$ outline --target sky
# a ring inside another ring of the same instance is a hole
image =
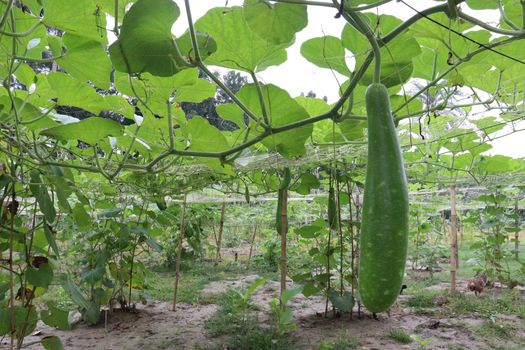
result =
[[[325,35],[333,35],[339,37],[346,22],[343,18],[335,19],[336,10],[331,8],[309,6],[308,11],[308,26],[302,31],[297,34],[295,44],[288,49],[288,60],[282,65],[269,68],[262,72],[258,73],[258,78],[265,83],[272,83],[285,89],[294,97],[313,90],[319,98],[327,95],[329,103],[335,102],[338,97],[339,84],[343,83],[346,78],[328,69],[322,69],[312,64],[300,55],[300,45],[308,39]],[[523,142],[525,131],[506,136],[493,142],[494,147],[488,154],[502,154],[514,157],[525,157],[525,147],[515,147]],[[226,0],[194,0],[189,2],[194,22],[212,8],[226,5]],[[391,3],[381,6],[381,13],[392,14],[401,19],[406,19],[414,15],[414,11],[403,4],[393,0]],[[173,32],[179,37],[187,28],[186,14],[183,0],[175,0],[181,11],[181,15],[173,27]],[[476,17],[495,25],[499,18],[498,13],[493,11],[476,11]],[[436,1],[424,0],[410,0],[410,5],[420,10],[436,5]],[[243,0],[228,0],[228,6],[242,5]],[[349,67],[353,67],[352,58],[347,58]],[[468,9],[463,4],[462,9],[469,13]],[[508,133],[510,129],[504,129],[501,133]],[[525,127],[522,122],[521,128]],[[212,70],[222,70],[217,68]]]

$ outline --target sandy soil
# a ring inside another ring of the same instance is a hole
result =
[[[328,318],[323,317],[325,302],[321,297],[306,298],[300,294],[290,302],[298,329],[292,336],[296,339],[296,349],[317,349],[322,341],[335,341],[344,334],[359,339],[360,349],[379,349],[383,350],[406,349],[418,349],[418,343],[403,345],[387,337],[388,332],[394,328],[403,328],[410,334],[416,333],[421,339],[433,339],[424,349],[451,349],[450,344],[458,345],[457,349],[489,349],[493,348],[474,336],[466,325],[481,325],[484,319],[473,316],[450,318],[439,318],[414,314],[413,310],[402,308],[400,301],[391,309],[390,316],[385,313],[379,316],[379,321],[373,319],[369,313],[363,312],[360,317],[347,315],[332,317],[331,311]],[[180,304],[175,312],[171,311],[171,304],[164,302],[156,302],[146,305],[138,305],[136,314],[117,310],[109,316],[107,328],[103,325],[94,327],[80,323],[71,331],[58,331],[41,324],[37,328],[36,335],[27,338],[27,344],[49,335],[60,335],[66,350],[94,349],[121,350],[142,349],[146,350],[169,349],[192,349],[197,345],[203,347],[209,344],[221,344],[225,339],[210,337],[205,328],[205,321],[218,310],[218,305],[196,305]],[[258,317],[261,322],[267,322],[268,302],[278,294],[279,287],[278,282],[269,281],[253,295],[252,300],[260,309]],[[255,274],[235,281],[219,281],[208,284],[200,293],[206,294],[219,294],[230,288],[241,288],[258,278]],[[506,322],[524,323],[520,318],[504,315],[495,316]],[[502,348],[520,348],[520,344],[502,343]],[[522,326],[519,334],[525,339],[525,333]],[[432,288],[445,288],[445,283]],[[42,349],[39,345],[27,349]],[[401,300],[409,296],[402,295]]]

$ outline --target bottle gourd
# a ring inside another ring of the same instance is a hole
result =
[[[388,90],[383,84],[373,83],[366,90],[366,103],[368,123],[368,158],[363,207],[360,246],[359,291],[360,300],[367,309],[372,312],[381,312],[387,310],[395,301],[399,293],[403,279],[407,253],[408,237],[408,214],[409,210],[407,184],[403,163],[402,155],[396,130],[391,113]]]

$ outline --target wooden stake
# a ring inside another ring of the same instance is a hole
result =
[[[519,261],[519,247],[520,229],[519,231],[520,224],[519,205],[519,201],[518,197],[516,197],[515,202],[515,226],[517,230],[515,233],[515,259]]]
[[[281,265],[280,288],[280,298],[282,301],[282,296],[286,289],[287,263],[287,209],[287,188],[280,191],[282,197],[281,218],[281,255],[280,259]],[[285,305],[280,306],[284,309]]]
[[[257,224],[255,224],[252,238],[250,246],[250,248],[248,260],[248,266],[250,265],[251,261],[252,254],[253,250],[254,243],[256,236],[257,228]]]
[[[456,187],[454,182],[450,188],[451,217],[451,227],[450,231],[451,245],[450,264],[451,280],[451,291],[456,291],[456,275],[458,263],[457,262],[458,253],[457,240],[457,223],[456,200]]]
[[[221,253],[220,253],[222,238],[224,222],[225,209],[226,203],[224,202],[222,203],[221,212],[221,216],[219,226],[219,232],[217,244],[216,254],[215,265],[218,265],[218,263],[221,258]]]
[[[177,297],[178,287],[180,276],[180,265],[181,259],[182,247],[185,231],[185,216],[186,202],[187,198],[185,193],[181,209],[180,224],[180,230],[178,244],[177,248],[176,265],[176,275],[174,287],[173,303],[172,310],[175,311],[176,309]]]

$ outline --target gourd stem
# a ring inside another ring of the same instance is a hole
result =
[[[353,11],[346,12],[346,10],[341,14],[349,23],[355,26],[361,33],[365,35],[367,39],[371,44],[375,62],[373,77],[373,83],[380,83],[381,69],[381,58],[380,45],[371,28],[365,20],[361,16],[361,14]],[[333,0],[334,5],[338,5],[337,0]]]
[[[189,2],[189,0],[185,0],[185,5],[190,35],[193,48],[193,49],[195,53],[195,61],[197,62],[201,62],[201,59],[200,52],[196,35],[195,29],[192,18],[191,10]]]

